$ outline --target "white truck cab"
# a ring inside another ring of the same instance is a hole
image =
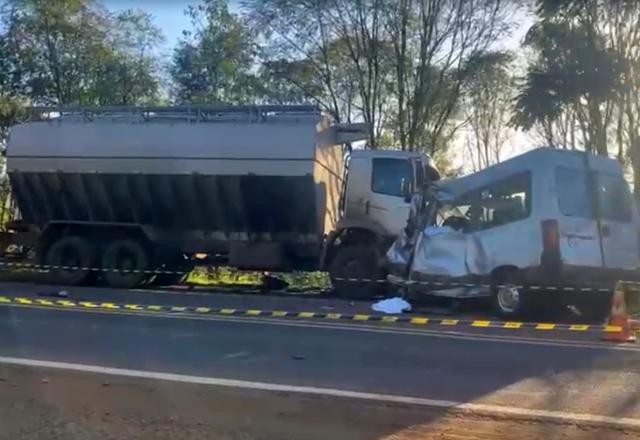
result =
[[[399,151],[395,150],[354,150],[349,158],[346,185],[344,209],[344,217],[348,219],[374,223],[380,229],[385,231],[385,235],[394,237],[401,233],[409,214],[410,201],[407,197],[407,193],[412,194],[422,188],[426,180],[430,181],[439,179],[439,175],[431,159],[425,153]]]
[[[386,277],[386,261],[384,256],[388,248],[406,226],[411,206],[412,195],[421,191],[426,184],[440,178],[439,173],[430,158],[424,153],[393,150],[353,150],[349,156],[346,168],[345,186],[342,192],[341,209],[342,216],[328,241],[328,268],[334,287],[340,296],[344,295],[368,297],[376,293],[381,284],[370,281]]]

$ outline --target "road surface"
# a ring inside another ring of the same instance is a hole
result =
[[[474,329],[447,330],[437,327],[266,318],[112,311],[8,304],[0,306],[0,413],[13,437],[42,438],[48,429],[57,429],[61,437],[97,438],[131,436],[178,438],[441,438],[533,438],[547,438],[561,435],[578,438],[636,438],[640,432],[640,346],[600,343],[598,334],[549,331]],[[70,291],[73,300],[164,303],[209,306],[307,310],[311,308],[364,311],[366,304],[322,299],[249,297],[234,295],[186,295],[82,289]],[[0,284],[0,294],[36,298],[48,291],[40,286]],[[22,411],[33,412],[43,427],[18,415]]]

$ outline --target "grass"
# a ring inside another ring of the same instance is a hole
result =
[[[262,284],[263,272],[249,271],[243,271],[227,267],[207,267],[199,266],[192,271],[187,279],[187,283],[201,286],[216,285],[255,286]],[[268,274],[286,282],[291,290],[306,290],[315,289],[322,290],[330,287],[330,283],[328,275],[323,272],[293,272],[289,273],[270,273]]]

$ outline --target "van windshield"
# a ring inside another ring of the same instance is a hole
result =
[[[630,192],[624,179],[620,175],[591,171],[594,181],[597,199],[593,198],[589,189],[591,186],[588,172],[584,170],[565,167],[556,167],[556,185],[560,212],[564,215],[572,217],[597,218],[594,201],[597,200],[600,212],[600,217],[605,220],[629,223],[631,221],[632,211]]]

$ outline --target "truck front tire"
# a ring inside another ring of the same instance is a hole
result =
[[[353,246],[341,246],[337,248],[329,266],[329,273],[334,290],[337,296],[344,298],[352,298],[367,299],[373,297],[382,291],[385,283],[380,280],[382,276],[382,271],[378,264],[377,250],[371,247],[365,246],[351,245]]]
[[[138,287],[143,284],[145,280],[151,276],[148,272],[150,265],[150,259],[148,251],[143,244],[139,240],[129,239],[119,239],[110,243],[106,248],[102,258],[103,277],[106,283],[111,287],[128,289]]]
[[[53,282],[68,285],[75,285],[82,284],[91,276],[94,263],[94,250],[87,240],[79,236],[72,235],[68,236],[63,236],[54,241],[45,253],[44,264],[50,266],[49,271]]]

